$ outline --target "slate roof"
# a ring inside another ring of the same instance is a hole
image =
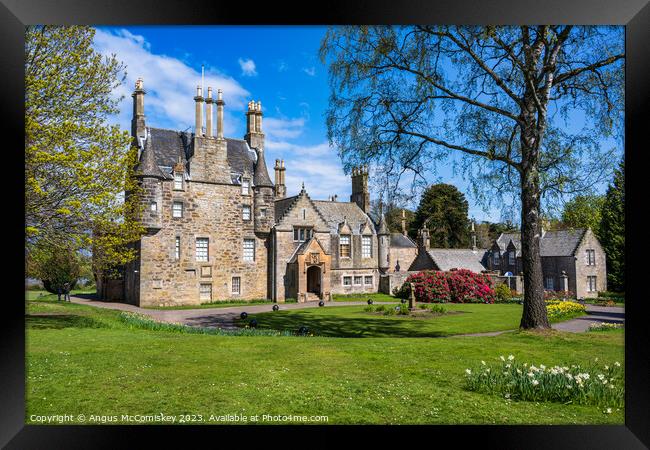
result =
[[[428,249],[428,253],[440,271],[448,271],[452,269],[467,269],[476,273],[480,273],[485,270],[484,261],[486,249],[478,249],[474,251],[470,249]]]
[[[416,244],[410,237],[406,236],[401,233],[390,233],[390,246],[394,248],[417,248]]]
[[[149,136],[155,162],[165,174],[171,173],[171,168],[178,162],[179,156],[184,164],[190,159],[194,152],[193,143],[193,134],[185,132],[151,127]],[[255,170],[257,156],[254,150],[250,149],[246,141],[241,139],[225,138],[227,147],[227,160],[232,171],[240,174],[247,172],[251,175],[255,174],[254,183],[260,185],[273,186],[268,174],[265,163],[258,171],[259,175]]]
[[[540,253],[542,257],[563,256],[573,256],[576,250],[587,230],[582,228],[553,231],[546,231],[540,241]],[[516,256],[521,256],[521,238],[519,233],[502,233],[497,240],[497,244],[502,251],[505,251],[510,240],[512,240],[517,250]]]
[[[346,219],[352,230],[353,234],[357,235],[360,234],[360,225],[368,223],[369,219],[362,209],[355,202],[346,202],[330,201],[314,200],[313,202],[330,228],[330,232],[335,235],[338,231],[338,225]]]
[[[275,219],[278,223],[284,214],[298,197],[297,194],[296,196],[288,197],[281,199],[275,201]]]
[[[148,139],[145,142],[144,148],[140,156],[140,162],[138,166],[137,174],[138,176],[162,178],[162,179],[170,177],[165,175],[160,169],[156,161],[153,146],[154,139],[149,135]]]

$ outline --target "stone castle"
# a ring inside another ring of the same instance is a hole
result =
[[[224,137],[224,103],[221,89],[214,98],[210,86],[204,98],[201,86],[196,88],[194,133],[156,128],[146,124],[143,80],[138,79],[133,94],[132,136],[139,149],[139,163],[136,175],[143,189],[143,223],[148,231],[136,245],[138,257],[125,267],[118,294],[114,295],[131,304],[146,306],[197,304],[222,300],[270,299],[281,302],[291,298],[301,302],[320,299],[331,300],[331,294],[373,292],[379,291],[380,277],[400,268],[407,269],[417,255],[417,245],[404,233],[390,233],[383,217],[371,217],[367,167],[357,167],[352,172],[352,194],[349,202],[338,201],[335,195],[326,200],[311,199],[303,186],[298,195],[286,198],[285,161],[275,160],[274,181],[269,177],[264,150],[265,139],[261,102],[249,102],[246,114],[246,132],[243,139]]]

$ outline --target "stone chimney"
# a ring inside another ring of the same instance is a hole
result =
[[[217,102],[216,100],[217,107],[217,130],[216,135],[217,139],[224,139],[223,127],[224,129],[223,119],[224,109],[225,103],[222,98],[222,90],[218,88],[217,95]]]
[[[359,166],[352,169],[352,194],[350,197],[350,201],[355,203],[366,213],[368,213],[370,209],[370,197],[368,187],[368,166]]]
[[[261,102],[250,101],[248,104],[248,109],[246,113],[247,121],[247,131],[245,138],[251,148],[262,149],[264,148],[264,135],[262,127],[262,111]]]
[[[135,84],[135,89],[132,95],[133,101],[132,134],[134,138],[146,136],[146,131],[144,109],[144,96],[146,92],[143,87],[143,82],[142,78],[138,78]]]
[[[206,131],[205,136],[209,138],[213,137],[213,115],[212,106],[213,102],[212,95],[212,88],[208,86],[208,92],[207,97],[205,101],[206,103]]]
[[[275,164],[275,195],[278,199],[287,197],[286,196],[285,175],[285,171],[284,160],[276,159]]]
[[[194,98],[195,102],[195,136],[199,137],[203,135],[203,105],[204,99],[202,95],[202,88],[199,86],[197,86],[197,94]]]

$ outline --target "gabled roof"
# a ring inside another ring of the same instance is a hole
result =
[[[404,235],[401,233],[390,233],[390,246],[394,248],[417,248],[417,244],[409,237]]]
[[[313,243],[318,246],[323,253],[327,254],[323,246],[320,242],[313,234],[310,238],[300,244],[295,250],[291,256],[287,263],[292,263],[296,261],[298,256],[304,254],[309,248]]]
[[[330,228],[332,234],[337,234],[339,224],[345,220],[350,225],[353,234],[360,234],[360,225],[369,221],[370,219],[366,213],[354,202],[323,201],[314,199],[313,203],[319,211]]]
[[[570,229],[545,232],[540,240],[540,255],[543,257],[560,256],[573,256],[587,230],[583,228],[577,228],[575,229]],[[516,255],[521,257],[521,238],[519,233],[502,233],[496,241],[501,251],[505,251],[511,240],[517,251]]]
[[[484,262],[486,251],[485,249],[477,249],[476,251],[469,249],[440,249],[436,248],[428,250],[428,253],[440,271],[448,271],[452,269],[467,269],[479,274],[486,269]]]

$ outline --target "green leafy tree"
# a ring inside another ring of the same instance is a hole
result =
[[[42,280],[44,288],[49,292],[58,294],[59,301],[62,294],[66,294],[73,289],[82,273],[82,260],[79,254],[72,246],[62,247],[58,245],[54,247],[44,243],[32,249],[32,256],[30,260],[31,272],[33,276]]]
[[[521,211],[522,255],[525,294],[521,328],[550,328],[544,301],[540,246],[542,197],[548,203],[561,199],[564,195],[584,192],[609,176],[609,164],[617,157],[615,149],[602,149],[600,143],[603,136],[622,136],[624,83],[623,78],[624,41],[622,27],[564,26],[351,26],[330,28],[321,42],[321,60],[329,66],[331,94],[326,121],[330,143],[337,147],[346,170],[358,164],[375,164],[383,177],[392,180],[392,189],[398,189],[403,173],[414,173],[414,180],[424,183],[449,156],[471,182],[472,193],[482,203],[515,197]],[[590,126],[575,130],[565,125],[574,114],[584,113]]]
[[[619,167],[615,172],[613,181],[609,186],[605,198],[601,212],[601,218],[599,238],[605,252],[607,260],[608,289],[614,291],[625,292],[625,187],[624,162],[622,161]]]
[[[581,195],[575,197],[570,201],[565,204],[562,214],[562,222],[565,227],[570,228],[591,228],[597,236],[599,236],[601,219],[601,213],[605,198],[604,196],[592,195]]]
[[[56,248],[98,249],[103,256],[115,259],[106,263],[120,263],[134,255],[127,244],[139,238],[144,230],[137,223],[137,195],[125,201],[124,191],[137,193],[138,187],[127,174],[134,159],[129,133],[109,124],[108,117],[117,112],[119,100],[112,93],[124,80],[123,67],[114,56],[106,57],[99,54],[92,47],[95,29],[84,26],[28,26],[25,37],[25,205],[26,259],[30,258],[34,249],[39,246],[56,252]],[[93,230],[104,229],[103,238],[96,241]]]
[[[418,231],[425,223],[429,230],[431,246],[441,248],[467,248],[470,240],[470,223],[468,217],[468,203],[464,195],[455,186],[441,183],[432,185],[424,191],[411,226],[411,235],[416,236]]]

